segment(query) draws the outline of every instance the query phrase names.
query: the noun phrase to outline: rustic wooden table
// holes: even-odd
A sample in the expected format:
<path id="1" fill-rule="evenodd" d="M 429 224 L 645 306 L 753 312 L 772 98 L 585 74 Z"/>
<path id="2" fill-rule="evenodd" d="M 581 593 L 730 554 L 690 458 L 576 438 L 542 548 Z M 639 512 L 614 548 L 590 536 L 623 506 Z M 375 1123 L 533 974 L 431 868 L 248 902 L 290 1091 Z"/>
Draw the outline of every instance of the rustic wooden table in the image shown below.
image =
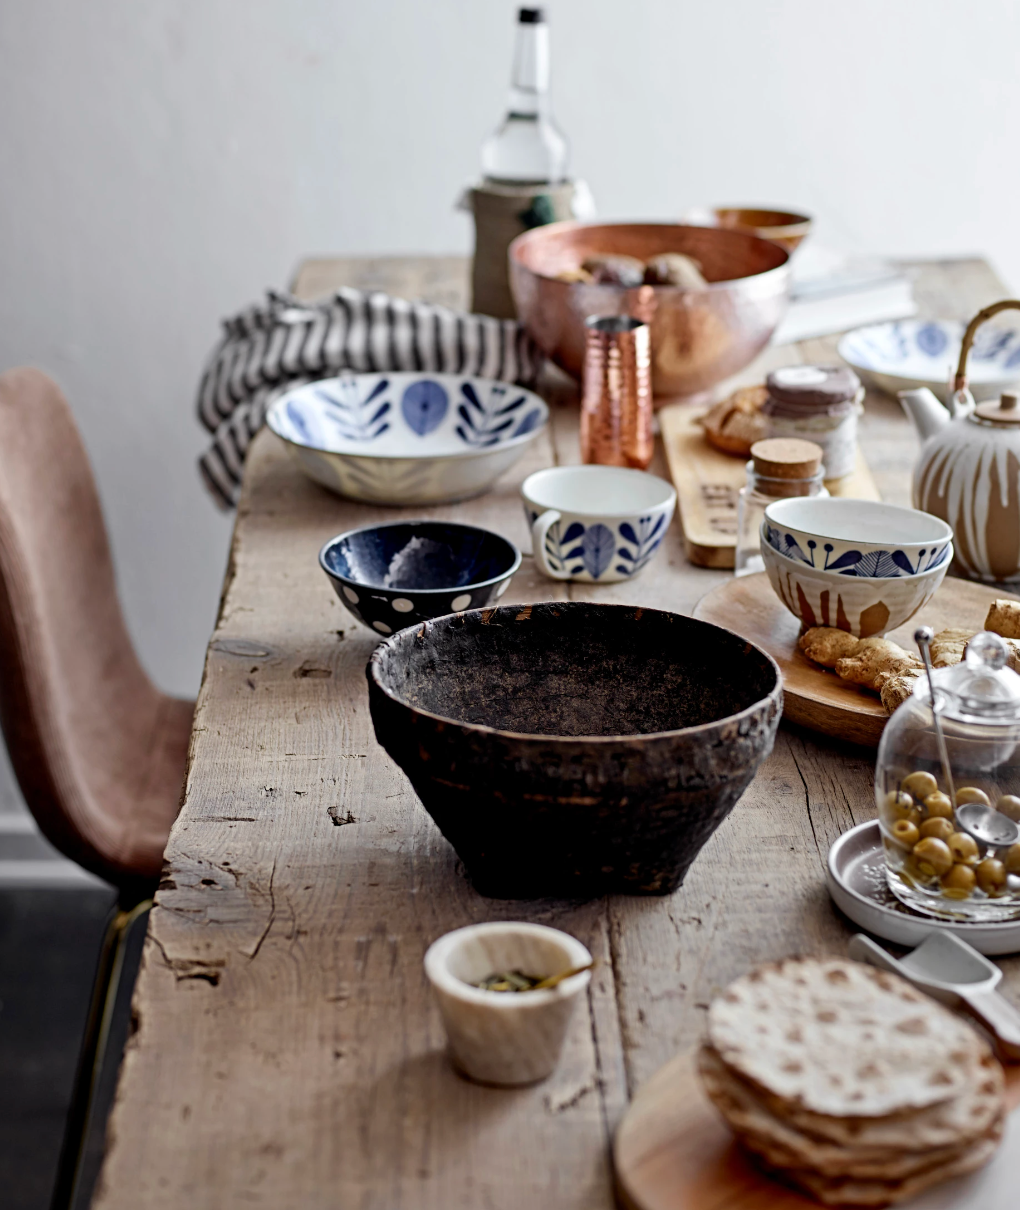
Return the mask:
<path id="1" fill-rule="evenodd" d="M 635 1087 L 701 1034 L 704 1008 L 721 987 L 755 963 L 796 952 L 843 954 L 851 930 L 830 904 L 822 878 L 827 847 L 843 830 L 873 815 L 873 754 L 785 727 L 754 783 L 696 861 L 682 889 L 667 898 L 611 897 L 588 902 L 486 900 L 475 893 L 404 777 L 374 741 L 363 669 L 377 638 L 345 612 L 316 565 L 316 552 L 329 535 L 394 511 L 368 508 L 332 496 L 301 477 L 271 434 L 262 432 L 251 450 L 220 611 L 198 700 L 184 806 L 169 841 L 165 875 L 151 918 L 96 1207 L 111 1210 L 250 1207 L 381 1210 L 506 1210 L 541 1205 L 592 1210 L 613 1205 L 609 1150 L 611 1133 Z M 444 1056 L 442 1028 L 422 972 L 422 954 L 434 937 L 472 921 L 522 918 L 552 924 L 579 936 L 602 961 L 555 1075 L 537 1087 L 505 1092 L 473 1085 L 455 1076 Z M 726 575 L 687 566 L 676 525 L 655 565 L 635 583 L 600 587 L 549 582 L 526 559 L 510 590 L 520 602 L 563 597 L 616 601 L 687 612 Z M 495 528 L 530 550 L 517 488 L 527 474 L 541 466 L 578 461 L 576 392 L 553 382 L 553 423 L 524 459 L 486 496 L 462 505 L 413 512 L 462 517 Z M 300 270 L 295 289 L 306 298 L 347 282 L 462 303 L 468 273 L 461 258 L 310 261 Z M 885 499 L 905 503 L 916 441 L 893 400 L 868 400 L 861 441 Z M 922 312 L 963 317 L 1005 293 L 983 261 L 962 260 L 913 265 Z M 833 359 L 833 338 L 768 351 L 744 381 L 781 362 Z M 1008 995 L 1020 997 L 1020 958 L 1004 962 Z"/>

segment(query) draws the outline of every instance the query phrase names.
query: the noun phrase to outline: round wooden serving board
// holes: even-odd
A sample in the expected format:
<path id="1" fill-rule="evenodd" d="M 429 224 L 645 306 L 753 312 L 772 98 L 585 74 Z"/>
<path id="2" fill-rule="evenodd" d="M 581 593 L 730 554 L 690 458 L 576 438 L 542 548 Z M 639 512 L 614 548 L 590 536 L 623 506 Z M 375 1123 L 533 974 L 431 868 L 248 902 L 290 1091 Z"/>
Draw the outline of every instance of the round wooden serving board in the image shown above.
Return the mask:
<path id="1" fill-rule="evenodd" d="M 614 1143 L 614 1162 L 619 1202 L 629 1210 L 818 1210 L 819 1203 L 774 1181 L 755 1168 L 736 1143 L 733 1135 L 705 1094 L 695 1068 L 695 1053 L 691 1050 L 672 1059 L 639 1089 L 617 1130 Z M 995 1159 L 977 1175 L 960 1179 L 967 1182 L 967 1196 L 960 1206 L 1011 1206 L 1015 1183 L 1014 1160 L 1005 1143 Z M 1007 1099 L 1012 1109 L 1020 1102 L 1020 1067 L 1007 1067 Z M 989 1195 L 987 1201 L 973 1196 L 978 1181 Z"/>
<path id="2" fill-rule="evenodd" d="M 813 730 L 871 747 L 877 746 L 888 717 L 877 695 L 840 679 L 834 672 L 814 664 L 796 648 L 801 624 L 774 592 L 765 573 L 733 578 L 705 595 L 695 608 L 694 616 L 734 631 L 770 654 L 782 670 L 784 693 L 784 718 Z M 990 602 L 999 599 L 1019 599 L 1001 589 L 947 576 L 935 597 L 904 625 L 887 636 L 908 650 L 917 651 L 912 636 L 918 625 L 931 625 L 936 632 L 949 627 L 982 629 Z"/>

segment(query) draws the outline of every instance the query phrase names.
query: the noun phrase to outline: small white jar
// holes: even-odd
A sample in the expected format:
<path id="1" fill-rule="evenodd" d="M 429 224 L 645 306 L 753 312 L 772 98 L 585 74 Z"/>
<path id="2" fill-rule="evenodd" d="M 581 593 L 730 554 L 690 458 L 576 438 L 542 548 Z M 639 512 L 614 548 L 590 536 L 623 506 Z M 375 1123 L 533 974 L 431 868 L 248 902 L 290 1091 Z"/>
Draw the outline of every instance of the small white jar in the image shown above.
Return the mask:
<path id="1" fill-rule="evenodd" d="M 857 455 L 857 420 L 863 411 L 862 402 L 864 391 L 856 374 L 846 366 L 793 365 L 772 371 L 765 380 L 769 396 L 761 411 L 768 421 L 770 438 L 794 438 L 812 441 L 821 447 L 827 482 L 844 478 L 855 470 Z"/>
<path id="2" fill-rule="evenodd" d="M 473 986 L 494 973 L 511 970 L 545 978 L 593 961 L 587 948 L 569 934 L 546 926 L 513 922 L 494 922 L 469 926 L 444 935 L 431 945 L 424 958 L 425 971 L 434 989 L 445 1026 L 454 1065 L 467 1077 L 482 1083 L 506 1086 L 531 1084 L 547 1077 L 555 1069 L 576 1003 L 588 987 L 591 971 L 576 974 L 550 989 L 521 992 L 492 992 Z"/>

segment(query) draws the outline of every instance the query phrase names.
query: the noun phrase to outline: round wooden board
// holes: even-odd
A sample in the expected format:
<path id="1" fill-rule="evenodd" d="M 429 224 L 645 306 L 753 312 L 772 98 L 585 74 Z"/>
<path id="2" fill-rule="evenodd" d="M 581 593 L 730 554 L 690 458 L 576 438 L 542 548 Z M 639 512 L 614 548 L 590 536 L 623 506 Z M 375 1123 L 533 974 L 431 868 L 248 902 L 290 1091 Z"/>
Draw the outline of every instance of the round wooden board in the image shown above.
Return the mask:
<path id="1" fill-rule="evenodd" d="M 877 696 L 837 677 L 835 673 L 812 663 L 796 648 L 801 625 L 775 594 L 765 572 L 742 577 L 735 577 L 706 594 L 695 607 L 694 616 L 732 630 L 769 653 L 781 668 L 784 690 L 784 718 L 813 730 L 871 747 L 877 746 L 888 717 Z M 936 595 L 908 623 L 886 636 L 914 652 L 913 633 L 919 625 L 931 625 L 936 632 L 950 627 L 982 629 L 990 602 L 999 599 L 1019 599 L 1001 589 L 947 576 Z"/>
<path id="2" fill-rule="evenodd" d="M 626 1210 L 817 1210 L 819 1203 L 772 1180 L 756 1169 L 736 1144 L 734 1137 L 703 1091 L 695 1067 L 695 1051 L 677 1055 L 640 1088 L 617 1129 L 614 1144 L 614 1162 L 618 1194 Z M 1012 1109 L 1020 1102 L 1020 1067 L 1007 1068 L 1007 1098 Z"/>

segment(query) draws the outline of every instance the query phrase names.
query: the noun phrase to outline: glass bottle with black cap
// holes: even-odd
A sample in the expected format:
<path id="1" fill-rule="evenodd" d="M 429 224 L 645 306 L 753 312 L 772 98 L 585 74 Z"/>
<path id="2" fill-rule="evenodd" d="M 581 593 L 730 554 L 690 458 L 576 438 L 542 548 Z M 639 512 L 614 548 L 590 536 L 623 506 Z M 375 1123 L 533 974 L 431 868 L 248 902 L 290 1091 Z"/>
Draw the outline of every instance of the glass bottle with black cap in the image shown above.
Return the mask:
<path id="1" fill-rule="evenodd" d="M 519 8 L 518 20 L 508 112 L 499 127 L 482 146 L 482 168 L 487 182 L 502 185 L 558 184 L 567 178 L 569 144 L 552 117 L 549 88 L 550 66 L 549 31 L 542 8 Z"/>

